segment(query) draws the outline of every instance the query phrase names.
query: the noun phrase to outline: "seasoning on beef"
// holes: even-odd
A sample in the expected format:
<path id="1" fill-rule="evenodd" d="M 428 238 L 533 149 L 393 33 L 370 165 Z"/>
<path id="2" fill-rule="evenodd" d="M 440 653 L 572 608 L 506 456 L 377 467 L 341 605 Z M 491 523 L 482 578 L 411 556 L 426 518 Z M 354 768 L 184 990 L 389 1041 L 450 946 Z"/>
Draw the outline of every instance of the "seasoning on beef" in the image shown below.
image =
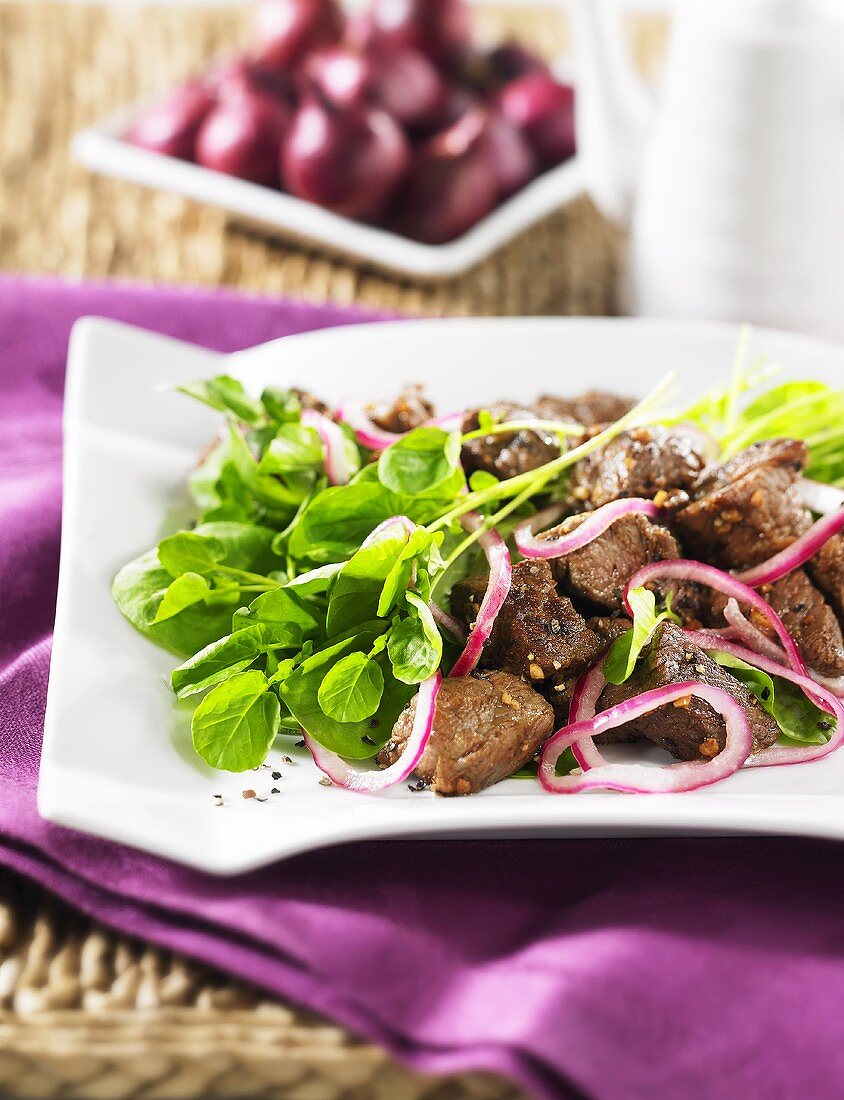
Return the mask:
<path id="1" fill-rule="evenodd" d="M 444 795 L 460 795 L 474 793 L 508 777 L 529 761 L 554 729 L 553 709 L 534 689 L 517 677 L 500 670 L 443 680 L 437 699 L 432 733 L 415 773 L 432 789 Z M 398 718 L 389 741 L 377 758 L 380 765 L 389 766 L 403 751 L 412 726 L 416 702 L 415 696 Z"/>
<path id="2" fill-rule="evenodd" d="M 570 599 L 558 593 L 548 561 L 527 558 L 514 566 L 510 591 L 496 618 L 492 633 L 481 658 L 483 667 L 502 669 L 522 677 L 538 686 L 549 680 L 557 681 L 588 667 L 605 647 L 605 643 L 574 607 Z M 470 626 L 474 623 L 487 585 L 487 577 L 474 577 L 457 583 L 452 591 L 451 610 Z"/>
<path id="3" fill-rule="evenodd" d="M 462 445 L 461 460 L 467 475 L 479 470 L 491 473 L 503 480 L 537 468 L 560 455 L 560 441 L 557 435 L 543 431 L 524 430 L 511 433 L 493 433 L 467 441 Z M 527 421 L 537 419 L 536 411 L 511 402 L 501 401 L 486 405 L 468 414 L 463 423 L 463 432 L 468 433 L 479 429 L 479 413 L 485 409 L 500 423 L 506 421 Z"/>
<path id="4" fill-rule="evenodd" d="M 677 626 L 667 622 L 660 625 L 642 660 L 630 678 L 622 685 L 608 685 L 599 701 L 599 712 L 651 689 L 687 681 L 696 681 L 725 689 L 742 705 L 750 724 L 753 753 L 776 742 L 779 730 L 776 724 L 746 687 L 697 647 L 689 642 Z M 681 760 L 710 759 L 724 748 L 726 728 L 722 717 L 705 702 L 696 697 L 690 697 L 687 705 L 667 704 L 627 725 L 627 729 L 656 743 Z"/>
<path id="5" fill-rule="evenodd" d="M 576 673 L 549 683 L 544 689 L 546 697 L 554 709 L 555 721 L 555 728 L 559 728 L 568 723 L 570 706 L 575 687 L 581 673 Z M 606 616 L 599 616 L 587 619 L 587 625 L 601 640 L 602 649 L 607 649 L 619 637 L 628 631 L 632 626 L 631 620 L 622 617 Z M 629 740 L 629 736 L 620 739 Z"/>
<path id="6" fill-rule="evenodd" d="M 690 490 L 706 465 L 700 438 L 681 430 L 655 426 L 622 433 L 604 447 L 580 460 L 571 471 L 570 492 L 573 506 L 579 510 L 597 508 L 616 499 L 629 497 L 660 498 L 665 502 L 673 495 Z"/>
<path id="7" fill-rule="evenodd" d="M 811 517 L 801 500 L 796 481 L 806 462 L 806 445 L 800 440 L 774 439 L 754 444 L 715 470 L 707 473 L 694 488 L 692 502 L 679 510 L 675 518 L 677 529 L 684 543 L 694 556 L 726 569 L 742 569 L 760 563 L 789 545 L 811 525 Z"/>
<path id="8" fill-rule="evenodd" d="M 369 406 L 368 415 L 376 425 L 386 431 L 400 434 L 422 425 L 434 415 L 434 406 L 423 395 L 423 388 L 418 385 L 408 385 L 391 404 L 383 403 Z"/>
<path id="9" fill-rule="evenodd" d="M 617 612 L 622 610 L 622 596 L 627 583 L 637 570 L 651 562 L 683 557 L 679 545 L 668 529 L 640 514 L 631 514 L 618 520 L 602 534 L 583 547 L 551 562 L 553 572 L 561 589 L 571 596 L 576 602 L 596 611 Z M 697 586 L 672 580 L 651 585 L 661 602 L 672 592 L 672 609 L 687 623 L 700 620 L 699 591 Z M 570 517 L 558 526 L 546 532 L 543 537 L 552 540 L 576 529 L 585 519 L 584 514 Z"/>
<path id="10" fill-rule="evenodd" d="M 636 403 L 635 399 L 601 391 L 590 391 L 573 398 L 566 398 L 550 395 L 541 395 L 534 405 L 536 415 L 544 419 L 559 420 L 572 420 L 587 427 L 614 422 L 629 411 Z"/>

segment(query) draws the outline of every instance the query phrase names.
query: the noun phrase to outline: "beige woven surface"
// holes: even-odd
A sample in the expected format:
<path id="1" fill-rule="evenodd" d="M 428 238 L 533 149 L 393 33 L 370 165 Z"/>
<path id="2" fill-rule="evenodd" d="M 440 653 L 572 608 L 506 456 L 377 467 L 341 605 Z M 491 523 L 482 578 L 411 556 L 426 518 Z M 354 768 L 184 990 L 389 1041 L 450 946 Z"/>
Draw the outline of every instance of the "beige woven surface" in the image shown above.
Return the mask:
<path id="1" fill-rule="evenodd" d="M 0 3 L 0 269 L 230 286 L 412 312 L 459 313 L 611 313 L 619 240 L 585 198 L 560 211 L 465 277 L 435 286 L 398 282 L 319 255 L 265 240 L 227 225 L 223 215 L 185 200 L 92 176 L 72 162 L 67 148 L 73 132 L 152 88 L 164 88 L 213 54 L 233 47 L 244 38 L 243 10 Z M 4 1097 L 175 1100 L 223 1097 L 282 1097 L 286 1100 L 447 1100 L 516 1097 L 519 1093 L 503 1082 L 472 1074 L 446 1081 L 424 1080 L 392 1064 L 384 1054 L 304 1011 L 280 1004 L 202 967 L 101 930 L 12 879 L 0 880 L 0 1092 Z M 496 8 L 481 13 L 484 33 L 494 35 L 510 28 L 551 55 L 567 46 L 564 18 L 550 11 Z M 645 68 L 654 66 L 666 31 L 661 19 L 637 18 L 630 27 L 634 50 Z"/>

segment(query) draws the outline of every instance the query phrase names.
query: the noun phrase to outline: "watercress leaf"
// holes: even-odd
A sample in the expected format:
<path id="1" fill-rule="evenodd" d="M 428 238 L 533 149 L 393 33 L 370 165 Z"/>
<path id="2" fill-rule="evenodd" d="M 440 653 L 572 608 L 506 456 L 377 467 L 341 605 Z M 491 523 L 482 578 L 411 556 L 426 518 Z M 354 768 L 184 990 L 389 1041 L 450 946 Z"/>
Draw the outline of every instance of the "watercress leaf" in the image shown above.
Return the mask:
<path id="1" fill-rule="evenodd" d="M 258 767 L 263 762 L 278 731 L 281 717 L 279 699 L 269 688 L 266 676 L 260 670 L 249 670 L 238 674 L 217 685 L 200 702 L 193 715 L 192 730 L 194 749 L 213 768 L 235 772 L 241 772 Z"/>
<path id="2" fill-rule="evenodd" d="M 415 613 L 404 619 L 390 631 L 387 649 L 395 677 L 405 683 L 414 684 L 428 678 L 440 665 L 442 658 L 442 639 L 429 608 L 415 593 L 408 592 L 407 597 Z"/>
<path id="3" fill-rule="evenodd" d="M 343 567 L 337 576 L 330 594 L 326 623 L 326 631 L 329 636 L 336 636 L 358 623 L 375 617 L 384 583 L 408 541 L 407 531 L 397 524 L 376 541 L 358 550 Z"/>
<path id="4" fill-rule="evenodd" d="M 319 438 L 315 430 L 297 423 L 289 423 L 281 426 L 271 441 L 257 468 L 260 473 L 285 476 L 294 473 L 321 470 L 323 461 L 323 453 Z"/>
<path id="5" fill-rule="evenodd" d="M 167 591 L 173 581 L 172 575 L 159 564 L 157 550 L 153 549 L 126 564 L 115 576 L 112 586 L 112 594 L 120 611 L 134 627 L 158 644 L 184 657 L 194 653 L 213 641 L 229 633 L 232 614 L 239 602 L 238 594 L 209 592 L 206 602 L 189 606 L 170 618 L 156 622 L 156 616 Z"/>
<path id="6" fill-rule="evenodd" d="M 783 734 L 792 740 L 813 744 L 824 744 L 835 727 L 835 720 L 810 701 L 795 685 L 778 677 L 773 677 L 731 655 L 715 651 L 711 655 L 718 664 L 727 669 L 755 695 L 763 708 L 773 717 Z"/>
<path id="7" fill-rule="evenodd" d="M 268 675 L 270 685 L 279 685 L 290 675 L 298 663 L 296 658 L 286 658 L 282 660 L 277 660 L 271 674 Z"/>
<path id="8" fill-rule="evenodd" d="M 181 531 L 162 540 L 158 546 L 158 555 L 161 565 L 176 578 L 184 573 L 205 574 L 213 573 L 217 565 L 225 555 L 225 550 L 221 542 L 212 536 L 198 534 L 190 531 Z"/>
<path id="9" fill-rule="evenodd" d="M 384 689 L 384 680 L 382 672 L 376 661 L 361 652 L 354 652 L 343 657 L 328 670 L 318 690 L 318 703 L 326 715 L 341 723 L 359 722 L 370 717 L 377 711 Z"/>
<path id="10" fill-rule="evenodd" d="M 194 694 L 242 671 L 271 648 L 300 648 L 302 643 L 301 630 L 294 624 L 267 624 L 259 623 L 240 629 L 206 647 L 174 670 L 171 676 L 171 686 L 179 698 Z"/>
<path id="11" fill-rule="evenodd" d="M 439 540 L 439 534 L 432 534 L 423 528 L 417 527 L 410 535 L 404 548 L 386 577 L 377 608 L 377 616 L 386 617 L 393 606 L 403 597 L 409 586 L 415 565 L 418 574 L 421 563 L 419 560 L 434 542 Z"/>
<path id="12" fill-rule="evenodd" d="M 239 608 L 235 614 L 233 624 L 237 629 L 255 623 L 279 625 L 283 627 L 295 625 L 303 638 L 313 637 L 322 630 L 324 617 L 320 611 L 296 592 L 287 587 L 270 590 L 260 595 L 250 603 L 249 608 Z"/>
<path id="13" fill-rule="evenodd" d="M 469 482 L 469 486 L 472 491 L 480 491 L 498 484 L 499 480 L 495 475 L 485 470 L 476 470 L 470 475 Z"/>
<path id="14" fill-rule="evenodd" d="M 658 625 L 667 618 L 674 617 L 670 609 L 658 614 L 654 594 L 643 587 L 632 589 L 628 597 L 633 615 L 633 627 L 613 643 L 604 664 L 603 671 L 608 682 L 618 685 L 623 683 L 629 678 L 642 651 L 650 640 Z"/>
<path id="15" fill-rule="evenodd" d="M 279 423 L 297 422 L 301 414 L 301 402 L 296 393 L 291 390 L 284 390 L 274 387 L 268 387 L 261 393 L 261 402 L 268 416 L 273 420 Z"/>
<path id="16" fill-rule="evenodd" d="M 178 614 L 185 609 L 197 603 L 204 602 L 211 590 L 209 583 L 206 578 L 197 573 L 191 572 L 186 572 L 172 581 L 158 606 L 152 624 L 157 624 Z"/>
<path id="17" fill-rule="evenodd" d="M 258 573 L 266 573 L 278 567 L 279 562 L 271 547 L 274 531 L 270 528 L 252 523 L 228 522 L 211 522 L 198 525 L 194 530 L 194 534 L 201 536 L 209 536 L 222 544 L 223 550 L 222 563 L 229 566 Z"/>
<path id="18" fill-rule="evenodd" d="M 382 451 L 378 463 L 378 479 L 391 491 L 412 496 L 432 489 L 443 483 L 457 467 L 460 453 L 460 432 L 447 432 L 437 427 L 420 427 L 409 432 L 398 441 Z"/>
<path id="19" fill-rule="evenodd" d="M 370 718 L 359 722 L 341 723 L 325 714 L 318 702 L 318 690 L 327 671 L 341 658 L 352 652 L 368 653 L 383 624 L 376 624 L 374 628 L 368 627 L 352 636 L 336 642 L 302 662 L 285 680 L 279 689 L 282 700 L 304 730 L 327 748 L 350 759 L 363 759 L 373 756 L 387 740 L 399 714 L 412 695 L 412 689 L 396 680 L 383 654 L 377 659 L 384 678 L 384 690 L 378 712 Z"/>
<path id="20" fill-rule="evenodd" d="M 346 563 L 341 561 L 323 566 L 293 578 L 284 586 L 288 591 L 292 591 L 301 596 L 310 596 L 325 593 L 328 589 L 332 580 L 342 569 Z"/>
<path id="21" fill-rule="evenodd" d="M 258 424 L 264 419 L 264 406 L 249 395 L 240 382 L 230 376 L 222 375 L 215 378 L 193 382 L 177 387 L 178 391 L 192 397 L 217 410 L 236 417 L 248 424 Z"/>

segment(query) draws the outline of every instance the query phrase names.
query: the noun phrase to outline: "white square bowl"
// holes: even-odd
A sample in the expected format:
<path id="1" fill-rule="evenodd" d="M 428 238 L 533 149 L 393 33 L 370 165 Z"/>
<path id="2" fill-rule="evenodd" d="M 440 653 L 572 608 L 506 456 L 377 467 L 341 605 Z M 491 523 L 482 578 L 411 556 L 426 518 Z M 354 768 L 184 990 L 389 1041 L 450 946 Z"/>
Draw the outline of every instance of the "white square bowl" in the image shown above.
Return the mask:
<path id="1" fill-rule="evenodd" d="M 592 792 L 576 796 L 549 796 L 532 780 L 510 780 L 476 796 L 448 799 L 400 786 L 382 794 L 360 795 L 319 784 L 319 774 L 305 752 L 281 737 L 270 761 L 283 777 L 274 783 L 268 769 L 239 776 L 213 772 L 195 757 L 190 742 L 190 709 L 176 704 L 166 680 L 177 660 L 142 637 L 121 617 L 110 596 L 110 582 L 120 565 L 153 544 L 185 514 L 184 477 L 217 424 L 214 413 L 160 387 L 226 371 L 257 391 L 266 384 L 303 384 L 327 399 L 388 397 L 406 382 L 423 381 L 442 410 L 505 396 L 527 401 L 540 392 L 576 393 L 590 386 L 642 394 L 670 369 L 676 369 L 689 398 L 729 370 L 738 335 L 733 326 L 637 321 L 554 318 L 401 322 L 340 328 L 281 340 L 227 357 L 111 322 L 87 319 L 77 323 L 71 343 L 66 404 L 63 536 L 58 602 L 38 798 L 43 817 L 217 873 L 237 873 L 307 849 L 356 839 L 403 836 L 512 836 L 702 832 L 799 833 L 844 839 L 844 753 L 800 767 L 749 770 L 705 790 L 681 795 L 642 796 Z M 802 338 L 760 330 L 753 343 L 785 366 L 788 375 L 844 382 L 844 353 L 841 348 Z M 241 798 L 244 787 L 265 795 L 273 785 L 282 791 L 263 802 Z"/>

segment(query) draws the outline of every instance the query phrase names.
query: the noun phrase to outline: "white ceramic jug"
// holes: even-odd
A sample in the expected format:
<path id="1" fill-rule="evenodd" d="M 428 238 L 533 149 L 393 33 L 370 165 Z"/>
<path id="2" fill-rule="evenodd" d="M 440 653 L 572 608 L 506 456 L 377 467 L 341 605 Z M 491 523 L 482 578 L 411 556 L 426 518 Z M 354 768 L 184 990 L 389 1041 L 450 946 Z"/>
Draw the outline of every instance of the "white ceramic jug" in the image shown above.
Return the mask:
<path id="1" fill-rule="evenodd" d="M 579 139 L 596 202 L 611 217 L 630 221 L 631 237 L 626 279 L 626 304 L 633 313 L 749 321 L 844 339 L 844 0 L 678 0 L 659 106 L 651 104 L 626 55 L 619 26 L 601 0 L 572 0 L 580 76 Z"/>

